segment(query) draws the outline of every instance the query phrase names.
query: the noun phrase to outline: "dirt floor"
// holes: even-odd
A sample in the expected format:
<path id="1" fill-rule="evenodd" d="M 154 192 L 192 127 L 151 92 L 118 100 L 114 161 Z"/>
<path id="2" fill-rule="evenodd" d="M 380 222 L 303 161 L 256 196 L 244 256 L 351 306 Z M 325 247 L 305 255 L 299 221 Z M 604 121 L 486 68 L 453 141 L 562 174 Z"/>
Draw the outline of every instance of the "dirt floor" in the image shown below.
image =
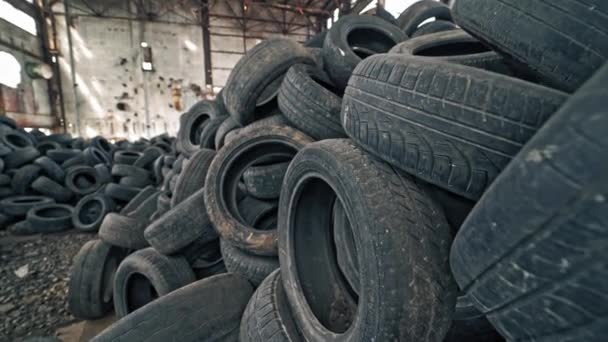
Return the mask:
<path id="1" fill-rule="evenodd" d="M 66 299 L 68 277 L 73 258 L 85 242 L 96 238 L 97 234 L 85 234 L 74 231 L 63 232 L 59 234 L 26 236 L 22 237 L 12 236 L 5 231 L 0 231 L 0 341 L 20 341 L 29 336 L 54 336 L 62 332 L 57 330 L 63 328 L 64 335 L 68 325 L 67 333 L 74 333 L 80 328 L 84 329 L 85 324 L 74 324 L 79 321 L 71 316 L 67 309 Z M 78 341 L 75 337 L 66 338 L 60 336 L 63 341 Z"/>

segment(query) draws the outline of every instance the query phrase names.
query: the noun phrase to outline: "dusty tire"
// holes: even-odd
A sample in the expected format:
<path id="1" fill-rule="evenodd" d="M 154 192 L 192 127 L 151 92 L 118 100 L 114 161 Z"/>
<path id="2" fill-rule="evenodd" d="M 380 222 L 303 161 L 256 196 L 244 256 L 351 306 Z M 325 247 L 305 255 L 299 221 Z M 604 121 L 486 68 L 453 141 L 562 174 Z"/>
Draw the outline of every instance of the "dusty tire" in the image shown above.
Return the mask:
<path id="1" fill-rule="evenodd" d="M 111 171 L 111 175 L 117 177 L 133 177 L 138 178 L 149 179 L 150 173 L 145 169 L 131 165 L 121 164 L 113 164 Z"/>
<path id="2" fill-rule="evenodd" d="M 33 207 L 55 203 L 54 199 L 43 196 L 12 196 L 0 200 L 0 210 L 5 214 L 14 217 L 25 217 L 28 211 Z"/>
<path id="3" fill-rule="evenodd" d="M 96 232 L 102 224 L 104 217 L 115 209 L 115 203 L 108 197 L 102 194 L 91 194 L 84 197 L 79 201 L 74 209 L 74 212 L 72 216 L 72 223 L 75 229 L 86 232 Z"/>
<path id="4" fill-rule="evenodd" d="M 171 207 L 174 207 L 193 194 L 204 187 L 205 183 L 205 179 L 212 161 L 216 155 L 215 151 L 208 149 L 201 149 L 194 154 L 177 178 L 171 201 Z"/>
<path id="5" fill-rule="evenodd" d="M 214 150 L 216 149 L 215 140 L 216 134 L 220 126 L 225 120 L 228 117 L 224 116 L 220 116 L 210 120 L 205 126 L 201 133 L 200 140 L 200 148 L 206 148 Z"/>
<path id="6" fill-rule="evenodd" d="M 21 167 L 17 169 L 11 181 L 11 187 L 14 193 L 18 195 L 23 195 L 27 193 L 30 188 L 32 184 L 38 177 L 42 168 L 34 164 L 30 164 Z"/>
<path id="7" fill-rule="evenodd" d="M 280 193 L 284 175 L 289 165 L 289 162 L 267 165 L 255 165 L 248 168 L 243 174 L 243 180 L 248 194 L 259 199 L 278 199 Z"/>
<path id="8" fill-rule="evenodd" d="M 117 342 L 150 341 L 158 338 L 160 342 L 173 340 L 184 341 L 228 342 L 237 342 L 240 319 L 253 292 L 251 285 L 242 277 L 232 274 L 226 274 L 208 278 L 177 290 L 159 299 L 115 323 L 93 339 L 92 342 Z"/>
<path id="9" fill-rule="evenodd" d="M 214 143 L 215 143 L 215 149 L 218 150 L 224 145 L 224 140 L 227 134 L 232 131 L 241 127 L 233 118 L 229 116 L 229 117 L 225 118 L 218 128 L 216 132 Z"/>
<path id="10" fill-rule="evenodd" d="M 507 340 L 538 341 L 603 341 L 606 336 L 608 299 L 605 295 L 607 289 L 608 265 L 606 250 L 608 243 L 608 183 L 607 179 L 608 161 L 607 155 L 608 137 L 605 133 L 608 120 L 605 91 L 608 80 L 608 67 L 603 67 L 598 73 L 574 94 L 528 143 L 491 186 L 470 214 L 455 238 L 451 253 L 451 268 L 458 283 L 475 305 Z"/>
<path id="11" fill-rule="evenodd" d="M 220 239 L 220 243 L 222 256 L 225 266 L 228 272 L 239 274 L 249 280 L 254 287 L 258 287 L 268 275 L 279 268 L 279 261 L 277 257 L 252 255 L 231 245 L 229 242 Z"/>
<path id="12" fill-rule="evenodd" d="M 205 203 L 209 216 L 220 236 L 236 246 L 253 254 L 262 255 L 276 255 L 277 251 L 276 230 L 259 230 L 246 224 L 239 213 L 236 199 L 237 195 L 237 186 L 243 173 L 251 166 L 277 158 L 274 162 L 289 160 L 304 146 L 312 142 L 311 138 L 296 130 L 285 126 L 271 126 L 249 130 L 237 136 L 220 150 L 212 162 L 205 183 Z"/>
<path id="13" fill-rule="evenodd" d="M 449 271 L 448 257 L 451 240 L 449 227 L 439 208 L 416 186 L 411 177 L 372 157 L 345 138 L 314 143 L 302 149 L 292 162 L 285 177 L 279 208 L 279 254 L 283 283 L 296 323 L 306 340 L 322 340 L 328 336 L 339 336 L 335 341 L 367 341 L 379 338 L 388 341 L 440 341 L 450 327 L 457 290 Z M 350 223 L 356 247 L 360 276 L 358 306 L 347 282 L 341 277 L 336 260 L 332 229 L 332 208 L 336 199 L 341 202 Z M 403 279 L 408 279 L 408 286 L 403 286 Z"/>
<path id="14" fill-rule="evenodd" d="M 3 158 L 6 170 L 15 169 L 32 161 L 39 157 L 40 155 L 39 151 L 33 147 L 25 147 L 25 148 L 13 151 L 8 154 Z"/>
<path id="15" fill-rule="evenodd" d="M 354 69 L 363 59 L 368 57 L 373 54 L 382 53 L 386 53 L 394 46 L 405 39 L 405 37 L 398 27 L 394 26 L 379 18 L 370 16 L 347 15 L 340 18 L 330 29 L 324 43 L 323 52 L 324 67 L 337 88 L 344 89 Z"/>
<path id="16" fill-rule="evenodd" d="M 148 186 L 143 189 L 134 197 L 121 209 L 120 214 L 127 215 L 136 209 L 147 199 L 158 192 L 153 186 Z"/>
<path id="17" fill-rule="evenodd" d="M 87 166 L 76 166 L 66 171 L 65 184 L 66 188 L 70 190 L 74 194 L 82 196 L 92 193 L 98 190 L 102 185 L 99 179 L 97 172 L 93 167 Z"/>
<path id="18" fill-rule="evenodd" d="M 280 275 L 280 270 L 276 270 L 263 281 L 251 298 L 242 318 L 240 329 L 239 341 L 244 342 L 264 342 L 268 341 L 279 342 L 293 342 L 302 341 L 292 316 L 287 300 Z"/>
<path id="19" fill-rule="evenodd" d="M 200 136 L 205 126 L 209 120 L 219 115 L 219 112 L 216 103 L 213 101 L 201 101 L 196 104 L 186 113 L 182 115 L 183 119 L 180 129 L 178 133 L 177 142 L 176 146 L 178 151 L 185 156 L 189 157 L 199 150 Z"/>
<path id="20" fill-rule="evenodd" d="M 147 247 L 148 243 L 145 239 L 143 233 L 146 227 L 145 223 L 140 222 L 136 219 L 115 213 L 108 213 L 103 219 L 102 223 L 99 229 L 99 238 L 109 244 L 122 247 L 126 249 L 137 250 Z"/>
<path id="21" fill-rule="evenodd" d="M 117 201 L 124 202 L 128 202 L 132 200 L 139 193 L 141 189 L 120 184 L 110 183 L 105 187 L 104 193 L 111 198 Z"/>
<path id="22" fill-rule="evenodd" d="M 51 159 L 45 156 L 37 158 L 34 162 L 34 164 L 39 166 L 42 172 L 51 179 L 58 183 L 63 183 L 65 178 L 65 171 L 55 162 Z"/>
<path id="23" fill-rule="evenodd" d="M 116 151 L 114 154 L 113 159 L 113 163 L 118 164 L 133 165 L 142 155 L 142 153 L 140 152 L 128 150 L 126 151 L 122 150 L 124 151 Z"/>
<path id="24" fill-rule="evenodd" d="M 475 68 L 417 57 L 409 57 L 398 55 L 382 55 L 368 58 L 357 67 L 346 91 L 342 109 L 342 122 L 347 134 L 359 145 L 371 153 L 417 177 L 451 192 L 473 200 L 478 199 L 511 159 L 568 97 L 565 93 L 521 80 Z"/>
<path id="25" fill-rule="evenodd" d="M 195 281 L 195 277 L 187 261 L 181 257 L 171 257 L 163 255 L 151 248 L 147 248 L 136 252 L 130 255 L 121 262 L 116 272 L 114 280 L 114 306 L 117 318 L 122 318 L 154 300 Z"/>
<path id="26" fill-rule="evenodd" d="M 406 10 L 402 12 L 397 20 L 399 26 L 409 38 L 416 31 L 421 23 L 430 18 L 434 18 L 438 20 L 452 21 L 452 15 L 448 6 L 440 2 L 432 0 L 421 0 L 408 7 Z"/>
<path id="27" fill-rule="evenodd" d="M 566 0 L 553 1 L 550 3 L 520 0 L 461 0 L 453 2 L 453 15 L 458 25 L 487 44 L 527 66 L 538 74 L 544 82 L 554 87 L 570 92 L 575 90 L 588 79 L 605 63 L 608 57 L 608 8 L 605 3 L 600 1 Z M 517 18 L 517 24 L 513 25 L 512 18 Z M 584 20 L 577 19 L 584 16 Z"/>
<path id="28" fill-rule="evenodd" d="M 201 189 L 167 212 L 148 226 L 144 232 L 144 236 L 151 246 L 155 248 L 160 253 L 169 255 L 179 252 L 194 242 L 204 244 L 216 240 L 218 236 L 204 208 L 204 191 Z"/>
<path id="29" fill-rule="evenodd" d="M 476 309 L 470 299 L 465 296 L 460 296 L 457 300 L 455 310 L 451 327 L 443 342 L 459 342 L 463 341 L 472 342 L 501 342 L 505 341 L 483 314 Z"/>
<path id="30" fill-rule="evenodd" d="M 340 121 L 341 96 L 343 92 L 332 84 L 327 75 L 322 71 L 313 66 L 299 64 L 291 67 L 285 76 L 279 92 L 278 102 L 282 113 L 292 125 L 317 140 L 345 137 L 345 134 Z"/>
<path id="31" fill-rule="evenodd" d="M 73 207 L 68 205 L 58 204 L 51 204 L 32 207 L 27 213 L 26 218 L 34 231 L 41 233 L 51 233 L 64 231 L 73 228 L 71 220 L 73 213 Z"/>
<path id="32" fill-rule="evenodd" d="M 69 278 L 67 300 L 68 309 L 73 316 L 82 319 L 96 319 L 104 317 L 113 307 L 112 298 L 114 274 L 120 262 L 126 254 L 125 251 L 120 248 L 112 246 L 100 240 L 93 240 L 84 244 L 74 259 Z"/>
<path id="33" fill-rule="evenodd" d="M 422 36 L 431 34 L 436 33 L 455 30 L 459 29 L 455 24 L 449 21 L 441 20 L 435 20 L 435 21 L 427 23 L 419 27 L 411 36 L 411 38 L 421 37 Z"/>
<path id="34" fill-rule="evenodd" d="M 73 195 L 71 191 L 62 185 L 45 176 L 40 176 L 31 184 L 31 188 L 40 194 L 54 199 L 57 202 L 61 203 L 65 203 L 69 202 Z"/>
<path id="35" fill-rule="evenodd" d="M 256 120 L 254 114 L 256 106 L 261 106 L 265 102 L 269 102 L 277 93 L 281 82 L 289 67 L 298 63 L 314 64 L 314 60 L 308 51 L 298 43 L 288 39 L 281 38 L 279 39 L 271 39 L 263 41 L 247 52 L 234 67 L 225 85 L 223 95 L 227 111 L 236 122 L 244 126 Z"/>

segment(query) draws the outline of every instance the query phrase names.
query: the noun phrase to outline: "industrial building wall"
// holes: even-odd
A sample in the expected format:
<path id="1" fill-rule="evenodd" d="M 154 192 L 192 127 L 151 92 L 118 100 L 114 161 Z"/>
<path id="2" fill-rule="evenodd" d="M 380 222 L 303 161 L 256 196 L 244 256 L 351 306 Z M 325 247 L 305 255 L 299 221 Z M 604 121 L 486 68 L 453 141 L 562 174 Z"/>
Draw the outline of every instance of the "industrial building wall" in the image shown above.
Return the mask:
<path id="1" fill-rule="evenodd" d="M 165 132 L 175 135 L 179 127 L 179 115 L 201 98 L 212 98 L 224 85 L 230 71 L 245 52 L 263 39 L 275 36 L 287 36 L 303 42 L 312 33 L 304 17 L 285 15 L 283 26 L 268 23 L 284 14 L 275 10 L 250 8 L 244 17 L 244 9 L 239 7 L 240 1 L 217 1 L 210 9 L 211 79 L 206 83 L 202 29 L 196 9 L 174 9 L 169 13 L 158 14 L 152 21 L 135 18 L 129 1 L 110 9 L 100 16 L 91 15 L 76 1 L 71 1 L 75 5 L 70 7 L 70 27 L 74 59 L 73 76 L 64 5 L 58 3 L 53 9 L 56 18 L 60 66 L 68 132 L 90 137 L 100 134 L 108 137 L 136 139 L 141 136 L 151 136 Z M 150 73 L 142 70 L 142 41 L 152 48 L 154 70 Z"/>

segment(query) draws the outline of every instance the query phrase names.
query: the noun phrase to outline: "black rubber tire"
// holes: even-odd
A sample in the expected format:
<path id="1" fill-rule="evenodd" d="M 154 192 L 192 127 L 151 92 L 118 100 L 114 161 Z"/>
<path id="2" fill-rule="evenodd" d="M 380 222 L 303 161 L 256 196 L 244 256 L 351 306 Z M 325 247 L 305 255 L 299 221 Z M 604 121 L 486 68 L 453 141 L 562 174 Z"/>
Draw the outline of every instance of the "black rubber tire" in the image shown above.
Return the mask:
<path id="1" fill-rule="evenodd" d="M 608 79 L 608 66 L 604 66 L 597 74 L 577 91 L 528 143 L 497 179 L 474 208 L 455 238 L 451 254 L 451 267 L 456 280 L 478 308 L 507 340 L 538 341 L 603 341 L 606 336 L 608 300 L 607 296 L 608 262 L 605 249 L 608 244 L 608 157 L 608 137 L 604 132 L 608 124 L 606 90 Z"/>
<path id="2" fill-rule="evenodd" d="M 121 164 L 113 164 L 111 171 L 111 175 L 117 177 L 131 177 L 149 179 L 150 173 L 145 169 L 131 165 Z"/>
<path id="3" fill-rule="evenodd" d="M 73 228 L 71 220 L 73 213 L 73 207 L 68 205 L 60 204 L 55 204 L 51 204 L 36 206 L 30 209 L 27 213 L 26 219 L 34 231 L 41 233 L 51 233 L 63 231 Z"/>
<path id="4" fill-rule="evenodd" d="M 72 140 L 72 138 L 70 134 L 64 133 L 55 133 L 47 136 L 42 140 L 44 141 L 48 140 L 56 142 L 62 145 L 63 146 L 67 146 L 71 144 Z"/>
<path id="5" fill-rule="evenodd" d="M 139 193 L 141 189 L 119 184 L 113 183 L 109 183 L 106 187 L 104 193 L 111 198 L 117 201 L 122 202 L 128 202 L 132 200 Z"/>
<path id="6" fill-rule="evenodd" d="M 27 147 L 22 149 L 16 150 L 6 155 L 4 158 L 5 167 L 7 170 L 14 169 L 31 162 L 40 156 L 39 152 L 36 148 L 32 147 Z"/>
<path id="7" fill-rule="evenodd" d="M 476 203 L 466 198 L 459 196 L 428 183 L 416 179 L 418 185 L 426 191 L 436 202 L 443 210 L 445 216 L 452 229 L 454 235 L 458 231 Z"/>
<path id="8" fill-rule="evenodd" d="M 304 43 L 304 46 L 310 48 L 322 48 L 328 31 L 324 31 L 315 35 L 308 40 Z"/>
<path id="9" fill-rule="evenodd" d="M 194 153 L 198 151 L 200 142 L 200 136 L 204 127 L 210 119 L 217 117 L 220 113 L 216 101 L 200 101 L 191 108 L 187 113 L 183 114 L 180 120 L 181 125 L 178 134 L 176 147 L 178 152 L 187 157 L 191 157 Z"/>
<path id="10" fill-rule="evenodd" d="M 124 185 L 130 187 L 141 189 L 142 189 L 147 186 L 153 185 L 153 181 L 149 178 L 143 178 L 133 177 L 129 176 L 131 177 L 122 177 L 119 182 L 120 185 Z"/>
<path id="11" fill-rule="evenodd" d="M 164 154 L 163 150 L 161 148 L 154 146 L 150 146 L 143 151 L 141 156 L 134 162 L 133 166 L 138 167 L 145 169 L 150 169 L 151 166 L 157 158 Z"/>
<path id="12" fill-rule="evenodd" d="M 90 146 L 94 147 L 100 150 L 109 156 L 111 155 L 114 149 L 114 148 L 110 142 L 106 139 L 105 138 L 100 136 L 95 136 L 97 137 L 92 138 L 90 142 Z"/>
<path id="13" fill-rule="evenodd" d="M 171 205 L 172 197 L 169 193 L 168 191 L 162 191 L 159 196 L 157 202 L 157 209 L 156 214 L 159 217 L 171 209 Z"/>
<path id="14" fill-rule="evenodd" d="M 224 144 L 224 140 L 227 134 L 232 131 L 241 127 L 232 117 L 228 116 L 217 129 L 214 142 L 216 150 L 219 150 Z"/>
<path id="15" fill-rule="evenodd" d="M 220 243 L 222 256 L 226 268 L 229 272 L 238 274 L 248 279 L 255 289 L 260 285 L 265 278 L 275 270 L 279 268 L 279 259 L 275 256 L 262 256 L 250 254 L 234 246 L 227 241 L 220 239 Z"/>
<path id="16" fill-rule="evenodd" d="M 397 20 L 399 27 L 403 30 L 407 37 L 411 37 L 412 35 L 424 21 L 433 17 L 437 20 L 453 21 L 450 9 L 446 4 L 433 0 L 421 0 L 411 5 L 404 11 L 400 15 Z"/>
<path id="17" fill-rule="evenodd" d="M 154 186 L 148 186 L 144 188 L 134 197 L 120 210 L 120 214 L 127 215 L 136 209 L 147 199 L 151 196 L 157 193 L 158 191 Z"/>
<path id="18" fill-rule="evenodd" d="M 8 130 L 4 131 L 0 131 L 0 143 L 1 143 L 9 148 L 14 151 L 22 150 L 22 149 L 34 146 L 29 136 L 26 134 L 17 130 Z"/>
<path id="19" fill-rule="evenodd" d="M 225 120 L 228 116 L 219 116 L 209 120 L 201 133 L 200 140 L 200 148 L 206 148 L 216 150 L 215 141 L 216 133 L 220 126 Z"/>
<path id="20" fill-rule="evenodd" d="M 545 83 L 568 92 L 574 91 L 597 71 L 608 60 L 608 7 L 604 1 L 572 0 L 556 0 L 549 3 L 523 0 L 460 0 L 453 3 L 453 14 L 458 25 L 487 44 L 527 66 L 536 72 Z M 517 24 L 513 25 L 512 18 L 517 18 Z"/>
<path id="21" fill-rule="evenodd" d="M 227 111 L 237 123 L 244 126 L 256 120 L 255 114 L 256 106 L 261 106 L 263 102 L 268 102 L 270 98 L 274 97 L 278 91 L 281 82 L 289 67 L 297 63 L 314 64 L 314 60 L 306 48 L 292 40 L 284 38 L 273 38 L 261 42 L 247 52 L 234 67 L 225 85 L 223 94 Z"/>
<path id="22" fill-rule="evenodd" d="M 157 300 L 114 324 L 92 339 L 92 342 L 111 342 L 154 341 L 194 341 L 217 342 L 237 342 L 240 320 L 247 304 L 253 292 L 251 285 L 243 278 L 234 274 L 224 274 L 205 279 L 177 290 Z"/>
<path id="23" fill-rule="evenodd" d="M 507 75 L 511 75 L 512 73 L 504 57 L 488 48 L 478 40 L 460 29 L 447 32 L 441 32 L 427 35 L 423 37 L 414 38 L 398 44 L 389 51 L 390 54 L 400 54 L 408 56 L 419 56 L 431 59 L 437 59 L 487 70 Z"/>
<path id="24" fill-rule="evenodd" d="M 206 178 L 205 187 L 205 203 L 209 216 L 220 236 L 236 246 L 253 254 L 272 256 L 277 254 L 276 230 L 259 230 L 246 224 L 239 213 L 237 202 L 237 186 L 243 173 L 253 165 L 271 161 L 275 163 L 289 160 L 303 147 L 312 142 L 311 138 L 292 128 L 284 126 L 271 126 L 252 129 L 240 134 L 221 149 L 213 160 Z"/>
<path id="25" fill-rule="evenodd" d="M 140 204 L 133 210 L 126 214 L 128 216 L 136 219 L 146 226 L 150 223 L 150 218 L 154 213 L 157 209 L 158 199 L 160 195 L 160 191 L 156 191 L 148 197 Z"/>
<path id="26" fill-rule="evenodd" d="M 65 170 L 67 170 L 73 167 L 78 166 L 84 166 L 89 165 L 87 162 L 86 158 L 82 152 L 81 154 L 80 154 L 61 163 L 61 167 Z"/>
<path id="27" fill-rule="evenodd" d="M 442 20 L 436 20 L 432 22 L 426 23 L 418 28 L 411 36 L 411 38 L 415 38 L 431 34 L 448 31 L 457 30 L 458 28 L 453 22 Z"/>
<path id="28" fill-rule="evenodd" d="M 224 140 L 224 145 L 226 144 L 240 134 L 260 127 L 275 126 L 275 125 L 284 126 L 289 126 L 290 124 L 286 118 L 283 115 L 277 114 L 256 121 L 242 128 L 240 128 L 230 131 L 226 136 Z"/>
<path id="29" fill-rule="evenodd" d="M 306 340 L 317 341 L 331 335 L 334 341 L 370 341 L 380 337 L 387 341 L 440 341 L 450 328 L 457 290 L 449 270 L 448 258 L 451 239 L 449 227 L 439 208 L 416 185 L 411 177 L 372 157 L 345 138 L 314 143 L 302 149 L 294 159 L 285 177 L 279 208 L 279 254 L 283 284 L 296 322 Z M 333 205 L 337 199 L 341 202 L 351 225 L 356 246 L 360 277 L 358 306 L 346 280 L 340 275 L 335 256 L 335 246 L 331 232 Z"/>
<path id="30" fill-rule="evenodd" d="M 514 78 L 471 67 L 418 57 L 409 57 L 398 55 L 382 55 L 368 58 L 357 67 L 346 91 L 342 109 L 342 122 L 347 134 L 358 144 L 373 154 L 425 181 L 472 200 L 477 200 L 513 157 L 568 97 L 565 93 Z"/>
<path id="31" fill-rule="evenodd" d="M 116 316 L 120 319 L 154 300 L 195 281 L 195 276 L 187 261 L 181 257 L 172 257 L 160 254 L 152 248 L 146 248 L 129 255 L 120 264 L 116 272 L 114 280 L 114 294 L 113 299 Z"/>
<path id="32" fill-rule="evenodd" d="M 94 193 L 84 197 L 77 203 L 72 216 L 72 223 L 75 229 L 86 232 L 97 232 L 107 214 L 114 211 L 116 207 L 115 202 L 104 194 Z"/>
<path id="33" fill-rule="evenodd" d="M 112 298 L 114 274 L 120 262 L 126 255 L 126 251 L 120 248 L 107 244 L 100 240 L 93 240 L 85 243 L 75 257 L 71 268 L 68 284 L 67 303 L 69 312 L 75 317 L 89 320 L 102 318 L 113 308 Z"/>
<path id="34" fill-rule="evenodd" d="M 78 149 L 74 149 L 62 148 L 60 149 L 55 149 L 47 151 L 46 156 L 50 158 L 54 161 L 59 164 L 61 164 L 70 159 L 82 154 L 82 151 Z"/>
<path id="35" fill-rule="evenodd" d="M 87 166 L 76 166 L 66 171 L 65 186 L 72 192 L 77 195 L 82 196 L 92 193 L 98 190 L 102 185 L 99 179 L 99 177 L 96 171 L 93 167 Z"/>
<path id="36" fill-rule="evenodd" d="M 31 184 L 31 188 L 40 194 L 54 199 L 57 203 L 65 203 L 69 202 L 73 195 L 71 191 L 62 185 L 49 178 L 45 176 L 40 176 Z"/>
<path id="37" fill-rule="evenodd" d="M 360 278 L 356 247 L 352 230 L 345 211 L 340 201 L 335 201 L 332 214 L 333 236 L 336 248 L 336 261 L 339 269 L 350 286 L 355 293 L 359 294 L 359 284 Z"/>
<path id="38" fill-rule="evenodd" d="M 46 141 L 42 141 L 37 144 L 36 147 L 40 153 L 40 154 L 44 156 L 50 150 L 57 149 L 61 149 L 62 145 L 58 143 L 53 141 L 48 140 Z"/>
<path id="39" fill-rule="evenodd" d="M 10 186 L 12 179 L 9 175 L 4 174 L 0 174 L 0 186 L 4 187 L 5 186 Z"/>
<path id="40" fill-rule="evenodd" d="M 292 316 L 291 310 L 288 305 L 280 274 L 280 270 L 277 270 L 272 273 L 262 282 L 253 295 L 249 302 L 241 320 L 239 342 L 265 342 L 269 341 L 278 342 L 296 342 L 303 341 L 298 331 Z"/>
<path id="41" fill-rule="evenodd" d="M 340 112 L 343 92 L 332 84 L 325 72 L 313 66 L 298 64 L 290 68 L 284 79 L 279 92 L 278 101 L 281 111 L 292 125 L 317 140 L 346 137 L 340 121 Z"/>
<path id="42" fill-rule="evenodd" d="M 37 158 L 34 162 L 34 164 L 39 166 L 44 174 L 51 179 L 58 183 L 63 183 L 65 178 L 65 171 L 54 161 L 48 157 L 44 156 Z"/>
<path id="43" fill-rule="evenodd" d="M 243 174 L 243 180 L 248 194 L 259 199 L 278 199 L 280 193 L 284 175 L 289 165 L 289 162 L 285 162 L 276 164 L 253 166 L 249 167 Z"/>
<path id="44" fill-rule="evenodd" d="M 105 184 L 109 183 L 113 181 L 113 178 L 111 174 L 111 170 L 109 169 L 108 165 L 102 164 L 98 164 L 93 166 L 97 173 L 99 177 L 99 181 L 103 184 Z"/>
<path id="45" fill-rule="evenodd" d="M 181 172 L 184 166 L 188 162 L 190 157 L 187 158 L 183 155 L 179 155 L 171 166 L 171 168 L 174 173 L 174 174 L 179 175 Z"/>
<path id="46" fill-rule="evenodd" d="M 103 219 L 102 223 L 99 229 L 99 238 L 109 244 L 132 250 L 138 250 L 149 246 L 143 235 L 143 233 L 147 225 L 146 222 L 141 222 L 134 218 L 119 214 L 113 213 L 108 213 Z"/>
<path id="47" fill-rule="evenodd" d="M 143 153 L 129 150 L 123 151 L 116 151 L 113 156 L 113 162 L 116 164 L 121 164 L 132 165 L 143 155 L 141 154 Z"/>
<path id="48" fill-rule="evenodd" d="M 52 204 L 56 202 L 51 198 L 46 197 L 42 196 L 12 196 L 0 200 L 0 210 L 5 214 L 9 216 L 16 217 L 25 217 L 27 213 L 31 208 L 43 205 Z"/>
<path id="49" fill-rule="evenodd" d="M 30 164 L 21 167 L 17 169 L 11 181 L 11 187 L 14 193 L 18 195 L 25 195 L 34 181 L 39 176 L 41 169 L 38 165 Z"/>
<path id="50" fill-rule="evenodd" d="M 162 216 L 147 227 L 144 233 L 144 236 L 150 245 L 163 254 L 169 255 L 177 253 L 196 241 L 201 244 L 205 244 L 218 239 L 218 235 L 211 222 L 204 207 L 204 193 L 201 188 L 198 191 L 167 212 Z"/>
<path id="51" fill-rule="evenodd" d="M 14 194 L 12 188 L 5 186 L 1 186 L 0 189 L 0 199 L 3 199 L 9 197 L 14 196 Z"/>
<path id="52" fill-rule="evenodd" d="M 387 22 L 395 26 L 398 26 L 398 23 L 395 17 L 389 12 L 381 6 L 377 6 L 375 7 L 370 9 L 364 12 L 360 13 L 360 15 L 366 15 L 375 16 L 386 21 Z"/>
<path id="53" fill-rule="evenodd" d="M 443 342 L 504 342 L 504 339 L 496 330 L 483 314 L 477 310 L 471 301 L 467 296 L 459 296 L 457 300 L 455 310 L 451 327 Z"/>
<path id="54" fill-rule="evenodd" d="M 11 129 L 13 129 L 13 130 L 17 128 L 17 125 L 15 120 L 6 116 L 0 116 L 0 125 L 6 126 Z"/>
<path id="55" fill-rule="evenodd" d="M 260 200 L 254 197 L 246 196 L 238 201 L 238 205 L 239 213 L 243 219 L 247 224 L 260 230 L 268 230 L 277 229 L 277 225 L 278 203 L 275 201 L 270 201 Z"/>
<path id="56" fill-rule="evenodd" d="M 174 191 L 172 190 L 171 207 L 174 207 L 193 194 L 204 187 L 205 183 L 205 179 L 212 161 L 216 155 L 215 151 L 208 149 L 201 149 L 194 154 L 176 179 Z"/>
<path id="57" fill-rule="evenodd" d="M 83 154 L 85 159 L 86 164 L 93 166 L 97 164 L 106 164 L 108 165 L 112 163 L 112 158 L 105 152 L 95 147 L 91 146 L 83 150 Z"/>
<path id="58" fill-rule="evenodd" d="M 323 53 L 324 67 L 336 87 L 340 89 L 344 89 L 355 67 L 365 58 L 373 54 L 388 52 L 391 48 L 405 39 L 403 32 L 397 27 L 377 17 L 369 16 L 348 15 L 340 18 L 331 28 L 324 42 Z"/>

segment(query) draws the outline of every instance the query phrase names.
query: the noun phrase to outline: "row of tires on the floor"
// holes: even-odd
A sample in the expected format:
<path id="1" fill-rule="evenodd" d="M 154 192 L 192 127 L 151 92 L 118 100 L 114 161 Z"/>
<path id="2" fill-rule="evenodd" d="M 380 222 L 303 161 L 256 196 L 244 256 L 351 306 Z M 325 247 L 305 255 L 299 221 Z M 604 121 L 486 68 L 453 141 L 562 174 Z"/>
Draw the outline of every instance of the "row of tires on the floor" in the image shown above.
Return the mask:
<path id="1" fill-rule="evenodd" d="M 477 38 L 458 30 L 415 36 L 377 17 L 349 16 L 340 19 L 323 38 L 321 48 L 306 48 L 282 39 L 263 41 L 247 53 L 235 67 L 217 101 L 199 103 L 183 116 L 175 147 L 185 162 L 171 193 L 170 210 L 148 224 L 125 223 L 113 242 L 101 227 L 99 249 L 118 249 L 117 257 L 77 258 L 93 262 L 84 268 L 96 271 L 85 282 L 72 285 L 82 290 L 78 303 L 113 300 L 120 320 L 96 337 L 96 341 L 166 340 L 317 341 L 400 341 L 603 340 L 606 325 L 608 221 L 606 177 L 608 171 L 606 98 L 608 67 L 599 70 L 605 61 L 606 5 L 592 1 L 558 1 L 551 4 L 512 0 L 456 0 L 452 14 L 459 26 Z M 441 5 L 423 0 L 406 11 L 414 28 Z M 136 247 L 115 247 L 130 234 L 143 243 Z M 229 274 L 218 268 L 197 276 L 197 266 L 209 267 L 223 263 Z M 586 23 L 569 19 L 584 12 Z"/>
<path id="2" fill-rule="evenodd" d="M 15 121 L 3 116 L 0 120 L 0 229 L 8 228 L 11 233 L 19 235 L 60 232 L 74 228 L 85 232 L 96 231 L 106 213 L 118 210 L 144 187 L 157 182 L 159 178 L 152 173 L 153 163 L 158 157 L 171 151 L 172 140 L 165 136 L 154 137 L 150 142 L 144 140 L 134 143 L 122 141 L 115 145 L 100 136 L 89 140 L 74 138 L 67 134 L 56 134 L 46 135 L 38 130 L 28 132 L 17 128 Z"/>

